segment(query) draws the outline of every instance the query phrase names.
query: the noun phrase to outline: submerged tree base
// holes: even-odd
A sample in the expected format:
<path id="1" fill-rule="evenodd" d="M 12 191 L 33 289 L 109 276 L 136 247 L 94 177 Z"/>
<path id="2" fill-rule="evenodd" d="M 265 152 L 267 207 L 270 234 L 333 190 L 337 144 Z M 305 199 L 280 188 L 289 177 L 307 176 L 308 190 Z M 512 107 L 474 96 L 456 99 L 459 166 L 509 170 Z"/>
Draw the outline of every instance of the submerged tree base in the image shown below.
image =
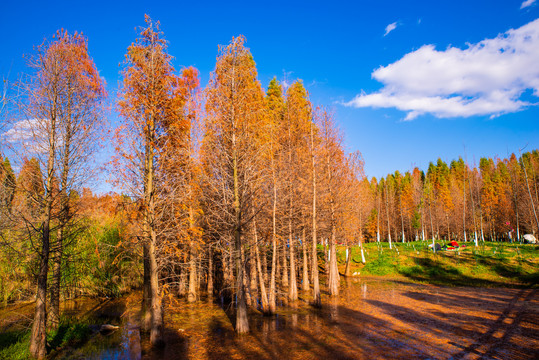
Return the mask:
<path id="1" fill-rule="evenodd" d="M 322 309 L 314 309 L 304 301 L 298 301 L 295 308 L 279 307 L 276 316 L 268 317 L 257 311 L 248 308 L 250 332 L 241 336 L 236 335 L 229 313 L 211 300 L 189 303 L 185 300 L 173 298 L 167 303 L 163 335 L 167 346 L 160 349 L 152 349 L 147 335 L 141 334 L 138 319 L 141 294 L 137 293 L 112 301 L 86 299 L 69 302 L 72 323 L 80 323 L 65 329 L 65 334 L 85 334 L 81 343 L 74 337 L 65 337 L 55 350 L 49 350 L 49 357 L 54 359 L 103 358 L 192 359 L 245 358 L 311 359 L 315 358 L 352 359 L 390 358 L 394 359 L 487 357 L 492 358 L 534 358 L 539 341 L 536 334 L 539 330 L 539 296 L 536 289 L 499 289 L 446 287 L 379 280 L 350 279 L 341 283 L 341 296 L 330 298 L 323 293 L 322 300 L 325 305 Z M 18 359 L 16 352 L 29 343 L 22 330 L 27 326 L 24 307 L 0 309 L 0 359 Z M 118 325 L 120 329 L 108 336 L 101 335 L 94 327 L 100 321 Z"/>

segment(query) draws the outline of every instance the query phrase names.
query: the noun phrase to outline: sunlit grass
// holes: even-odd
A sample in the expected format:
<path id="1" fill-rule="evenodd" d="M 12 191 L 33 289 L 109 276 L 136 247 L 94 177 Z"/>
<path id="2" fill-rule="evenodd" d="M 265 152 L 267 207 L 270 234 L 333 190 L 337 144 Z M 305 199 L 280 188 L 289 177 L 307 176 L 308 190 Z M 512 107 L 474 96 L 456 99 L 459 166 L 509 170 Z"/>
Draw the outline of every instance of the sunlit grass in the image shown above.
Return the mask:
<path id="1" fill-rule="evenodd" d="M 435 253 L 427 247 L 431 242 L 419 242 L 394 243 L 391 250 L 388 243 L 369 243 L 364 245 L 366 264 L 362 265 L 358 246 L 352 247 L 352 273 L 362 276 L 380 276 L 405 278 L 415 282 L 428 283 L 452 286 L 522 287 L 537 286 L 539 277 L 539 260 L 537 246 L 512 243 L 497 243 L 485 242 L 476 248 L 473 242 L 464 243 L 465 247 L 455 251 L 439 251 Z M 339 247 L 339 264 L 344 270 L 345 258 L 344 247 Z"/>

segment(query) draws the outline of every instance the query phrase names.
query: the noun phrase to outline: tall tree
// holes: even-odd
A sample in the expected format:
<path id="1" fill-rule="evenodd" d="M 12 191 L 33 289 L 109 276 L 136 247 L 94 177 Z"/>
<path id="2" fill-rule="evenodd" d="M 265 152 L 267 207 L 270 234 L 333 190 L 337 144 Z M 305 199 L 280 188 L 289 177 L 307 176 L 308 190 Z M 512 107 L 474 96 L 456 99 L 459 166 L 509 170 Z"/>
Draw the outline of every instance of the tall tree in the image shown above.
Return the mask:
<path id="1" fill-rule="evenodd" d="M 43 170 L 42 181 L 45 185 L 43 194 L 40 198 L 34 199 L 41 211 L 40 227 L 32 227 L 39 238 L 40 256 L 40 263 L 37 281 L 36 311 L 30 341 L 30 352 L 34 357 L 41 358 L 47 353 L 45 345 L 47 316 L 46 298 L 48 285 L 49 259 L 51 247 L 51 234 L 55 225 L 52 220 L 59 219 L 60 225 L 57 229 L 62 229 L 66 222 L 66 200 L 58 201 L 61 193 L 59 187 L 63 186 L 67 190 L 67 183 L 74 178 L 69 169 L 80 163 L 85 154 L 83 149 L 79 151 L 78 144 L 73 144 L 73 134 L 81 135 L 74 129 L 73 118 L 79 118 L 79 114 L 93 113 L 87 117 L 95 116 L 95 99 L 104 96 L 104 90 L 93 61 L 88 57 L 86 41 L 82 35 L 76 34 L 72 36 L 63 31 L 59 31 L 52 42 L 45 42 L 37 48 L 37 54 L 30 59 L 30 66 L 36 71 L 29 77 L 29 81 L 22 85 L 23 95 L 21 108 L 25 118 L 23 121 L 29 130 L 28 139 L 20 144 L 22 152 L 36 154 Z M 56 300 L 58 292 L 54 288 L 52 322 L 57 321 L 58 308 Z M 59 267 L 60 260 L 56 255 L 53 262 Z M 58 177 L 65 181 L 58 185 Z M 60 202 L 60 211 L 54 206 Z M 55 280 L 60 276 L 57 268 Z M 88 126 L 87 122 L 80 127 Z M 26 219 L 27 224 L 33 221 Z M 87 103 L 88 98 L 92 99 Z"/>
<path id="2" fill-rule="evenodd" d="M 277 242 L 277 211 L 279 184 L 278 178 L 279 174 L 278 162 L 281 151 L 280 138 L 284 125 L 284 117 L 285 105 L 282 93 L 282 88 L 274 77 L 269 84 L 265 100 L 266 112 L 268 117 L 269 145 L 268 154 L 271 172 L 271 202 L 272 206 L 271 211 L 271 235 L 272 253 L 269 298 L 269 313 L 273 314 L 276 310 L 276 280 Z"/>
<path id="3" fill-rule="evenodd" d="M 162 295 L 159 284 L 159 273 L 157 252 L 158 240 L 158 211 L 163 210 L 163 206 L 156 206 L 160 199 L 156 185 L 156 178 L 161 154 L 164 129 L 176 121 L 182 120 L 183 98 L 179 84 L 179 79 L 171 63 L 172 58 L 167 52 L 167 43 L 163 38 L 159 26 L 159 22 L 155 23 L 146 15 L 146 27 L 141 29 L 140 37 L 128 48 L 125 64 L 122 73 L 123 79 L 118 106 L 124 121 L 122 125 L 117 131 L 117 154 L 115 162 L 118 178 L 133 195 L 140 199 L 143 213 L 141 235 L 145 259 L 145 287 L 144 308 L 149 317 L 150 337 L 151 345 L 158 345 L 162 343 Z"/>
<path id="4" fill-rule="evenodd" d="M 58 127 L 58 133 L 61 140 L 57 150 L 57 177 L 59 181 L 58 206 L 58 224 L 56 240 L 53 247 L 53 279 L 51 285 L 51 305 L 50 318 L 52 327 L 57 327 L 60 319 L 60 286 L 62 274 L 62 257 L 66 239 L 79 231 L 78 224 L 74 223 L 77 207 L 70 195 L 73 191 L 82 191 L 82 187 L 94 174 L 91 162 L 100 142 L 103 131 L 103 102 L 106 95 L 104 84 L 93 61 L 89 56 L 86 38 L 80 34 L 69 35 L 66 31 L 60 31 L 58 35 L 59 51 L 63 52 L 64 62 L 64 75 L 65 89 L 61 96 L 61 110 Z"/>
<path id="5" fill-rule="evenodd" d="M 303 156 L 306 152 L 312 114 L 311 104 L 308 98 L 308 94 L 301 81 L 296 81 L 287 89 L 286 98 L 286 118 L 287 134 L 285 138 L 286 145 L 286 160 L 288 208 L 288 245 L 290 260 L 290 272 L 288 297 L 291 302 L 298 300 L 297 285 L 296 256 L 295 250 L 296 246 L 295 240 L 297 238 L 296 233 L 302 221 L 297 215 L 301 209 L 296 205 L 300 202 L 299 194 L 302 180 L 306 173 L 304 169 L 307 159 Z"/>
<path id="6" fill-rule="evenodd" d="M 265 119 L 263 103 L 264 95 L 258 79 L 255 63 L 249 49 L 244 46 L 245 39 L 242 35 L 233 39 L 227 47 L 220 47 L 215 70 L 211 75 L 207 90 L 207 100 L 206 107 L 208 115 L 207 132 L 205 138 L 205 164 L 210 182 L 210 194 L 213 198 L 209 208 L 213 230 L 224 239 L 231 237 L 234 243 L 234 260 L 236 271 L 236 333 L 244 333 L 249 331 L 246 303 L 246 291 L 244 282 L 245 264 L 243 260 L 245 229 L 253 219 L 252 214 L 257 212 L 260 205 L 256 203 L 261 190 L 260 176 L 263 153 L 266 149 L 261 133 L 265 128 Z"/>

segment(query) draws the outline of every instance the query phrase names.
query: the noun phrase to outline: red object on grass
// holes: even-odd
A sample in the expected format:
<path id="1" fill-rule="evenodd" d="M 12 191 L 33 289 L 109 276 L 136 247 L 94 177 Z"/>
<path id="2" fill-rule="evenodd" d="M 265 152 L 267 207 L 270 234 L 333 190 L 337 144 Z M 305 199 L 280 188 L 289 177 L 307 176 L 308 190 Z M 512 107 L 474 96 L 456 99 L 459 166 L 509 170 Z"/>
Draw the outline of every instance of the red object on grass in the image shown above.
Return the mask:
<path id="1" fill-rule="evenodd" d="M 459 247 L 458 243 L 455 241 L 451 241 L 450 244 L 451 246 L 455 247 Z"/>

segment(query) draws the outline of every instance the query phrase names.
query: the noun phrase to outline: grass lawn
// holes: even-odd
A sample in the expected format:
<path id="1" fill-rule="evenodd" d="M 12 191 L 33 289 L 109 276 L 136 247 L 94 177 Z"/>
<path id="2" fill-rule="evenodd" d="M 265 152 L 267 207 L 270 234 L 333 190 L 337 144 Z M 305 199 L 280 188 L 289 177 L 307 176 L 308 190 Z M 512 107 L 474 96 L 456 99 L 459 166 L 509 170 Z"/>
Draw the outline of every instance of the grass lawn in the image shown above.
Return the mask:
<path id="1" fill-rule="evenodd" d="M 427 247 L 430 242 L 393 243 L 393 248 L 389 249 L 389 243 L 369 243 L 364 245 L 366 264 L 362 264 L 360 251 L 357 245 L 352 248 L 352 262 L 351 273 L 361 276 L 381 276 L 395 278 L 405 278 L 415 282 L 452 286 L 497 287 L 537 287 L 539 280 L 539 245 L 493 242 L 482 243 L 476 248 L 473 242 L 459 243 L 462 247 L 457 251 L 439 251 L 435 253 Z M 344 274 L 345 260 L 345 252 L 344 247 L 338 247 L 339 271 Z M 443 245 L 443 241 L 438 242 Z"/>

